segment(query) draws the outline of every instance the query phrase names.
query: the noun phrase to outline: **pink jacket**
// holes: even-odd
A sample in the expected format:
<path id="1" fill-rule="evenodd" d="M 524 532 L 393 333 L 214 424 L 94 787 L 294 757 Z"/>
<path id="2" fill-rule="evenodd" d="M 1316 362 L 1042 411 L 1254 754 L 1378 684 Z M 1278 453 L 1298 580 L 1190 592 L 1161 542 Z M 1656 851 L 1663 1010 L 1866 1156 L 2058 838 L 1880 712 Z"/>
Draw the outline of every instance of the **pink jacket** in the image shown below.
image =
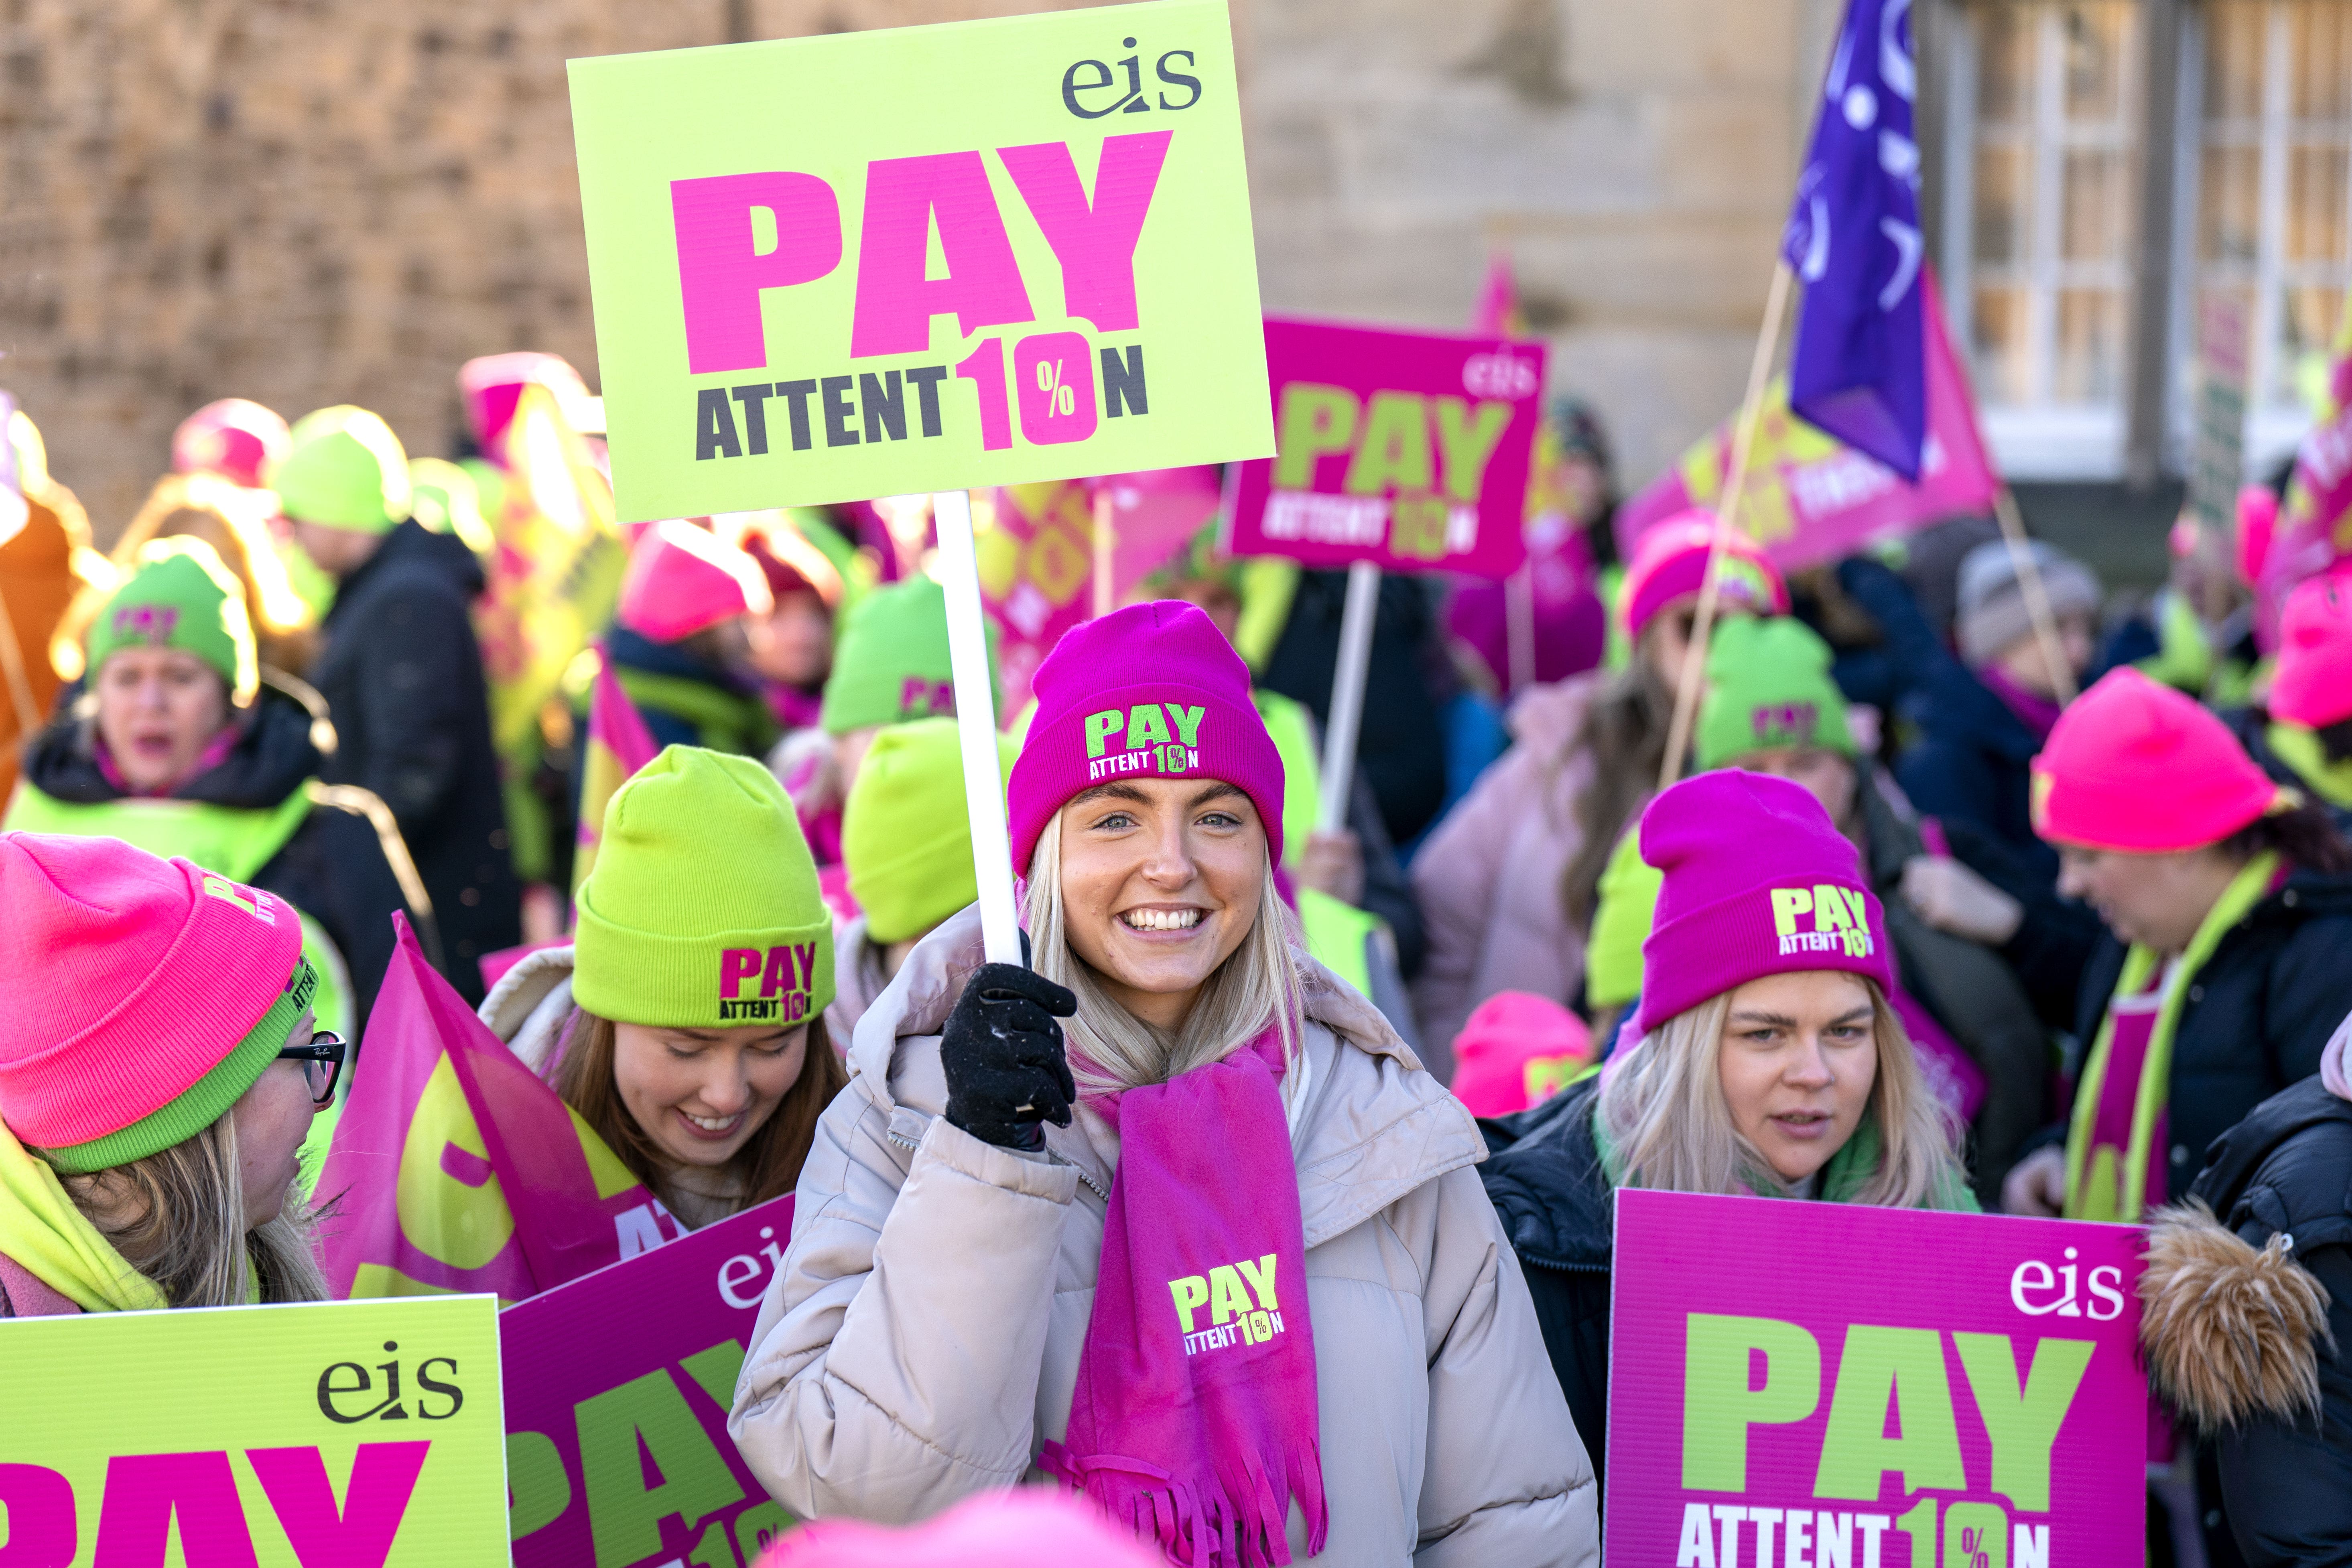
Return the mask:
<path id="1" fill-rule="evenodd" d="M 1424 919 L 1428 947 L 1412 997 L 1427 1039 L 1450 1043 L 1477 1005 L 1502 990 L 1522 991 L 1570 1004 L 1581 980 L 1584 932 L 1570 926 L 1562 906 L 1561 883 L 1582 842 L 1575 804 L 1593 773 L 1588 754 L 1567 755 L 1602 677 L 1594 673 L 1529 689 L 1514 703 L 1507 720 L 1515 741 L 1422 845 L 1412 861 L 1412 882 Z"/>

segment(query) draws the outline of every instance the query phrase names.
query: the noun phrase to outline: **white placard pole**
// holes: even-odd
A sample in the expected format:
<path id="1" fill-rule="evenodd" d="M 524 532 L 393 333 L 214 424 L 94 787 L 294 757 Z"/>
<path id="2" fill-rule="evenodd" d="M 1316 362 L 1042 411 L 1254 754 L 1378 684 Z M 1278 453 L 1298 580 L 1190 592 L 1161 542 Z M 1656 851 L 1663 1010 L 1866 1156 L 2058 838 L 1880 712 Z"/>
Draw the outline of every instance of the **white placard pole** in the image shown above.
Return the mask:
<path id="1" fill-rule="evenodd" d="M 990 675 L 969 492 L 959 490 L 933 494 L 965 789 L 986 957 L 989 962 L 1018 964 L 1023 963 L 996 731 L 993 691 Z"/>
<path id="2" fill-rule="evenodd" d="M 1360 561 L 1350 563 L 1321 770 L 1318 830 L 1339 832 L 1346 826 L 1381 572 L 1375 562 Z"/>

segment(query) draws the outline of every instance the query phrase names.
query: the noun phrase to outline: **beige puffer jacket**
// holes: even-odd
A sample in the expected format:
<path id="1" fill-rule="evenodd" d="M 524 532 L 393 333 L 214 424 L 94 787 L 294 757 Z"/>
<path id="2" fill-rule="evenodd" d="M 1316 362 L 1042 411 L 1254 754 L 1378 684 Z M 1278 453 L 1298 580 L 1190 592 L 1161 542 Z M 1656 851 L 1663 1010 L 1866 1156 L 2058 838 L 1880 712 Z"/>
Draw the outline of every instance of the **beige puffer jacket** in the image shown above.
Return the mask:
<path id="1" fill-rule="evenodd" d="M 938 1031 L 981 956 L 977 911 L 967 910 L 925 940 L 856 1030 L 849 1085 L 824 1115 L 800 1183 L 793 1246 L 761 1308 L 729 1426 L 751 1469 L 794 1514 L 902 1521 L 929 1516 L 973 1493 L 1034 1479 L 1042 1442 L 1064 1436 L 1095 1289 L 1117 1133 L 1083 1106 L 1070 1130 L 1046 1127 L 1047 1156 L 1034 1160 L 981 1142 L 947 1121 Z M 1485 1149 L 1470 1114 L 1418 1065 L 1370 1004 L 1318 968 L 1307 991 L 1306 1096 L 1293 1115 L 1330 1530 L 1318 1564 L 1524 1567 L 1598 1563 L 1597 1498 L 1592 1470 L 1549 1362 L 1520 1269 L 1472 1167 Z M 1297 1509 L 1288 1532 L 1295 1561 L 1307 1562 Z"/>

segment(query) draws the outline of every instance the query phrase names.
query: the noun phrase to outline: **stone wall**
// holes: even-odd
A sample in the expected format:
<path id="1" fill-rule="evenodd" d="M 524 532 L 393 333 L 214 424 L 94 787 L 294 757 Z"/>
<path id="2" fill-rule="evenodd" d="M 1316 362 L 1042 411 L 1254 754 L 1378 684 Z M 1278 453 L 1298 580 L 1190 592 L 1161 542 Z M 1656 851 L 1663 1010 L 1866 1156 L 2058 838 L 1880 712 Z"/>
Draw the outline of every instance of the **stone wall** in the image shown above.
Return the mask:
<path id="1" fill-rule="evenodd" d="M 1034 10 L 1041 0 L 0 0 L 0 377 L 44 428 L 57 474 L 83 495 L 102 541 L 121 528 L 165 460 L 171 428 L 187 410 L 217 395 L 249 395 L 289 415 L 341 400 L 378 408 L 417 452 L 446 450 L 459 424 L 452 374 L 465 357 L 522 346 L 554 350 L 596 374 L 562 63 L 567 57 Z M 1445 325 L 1465 323 L 1491 248 L 1517 258 L 1531 318 L 1555 342 L 1558 386 L 1591 396 L 1618 430 L 1630 479 L 1647 476 L 1737 399 L 1832 3 L 1808 0 L 1234 0 L 1267 307 Z"/>

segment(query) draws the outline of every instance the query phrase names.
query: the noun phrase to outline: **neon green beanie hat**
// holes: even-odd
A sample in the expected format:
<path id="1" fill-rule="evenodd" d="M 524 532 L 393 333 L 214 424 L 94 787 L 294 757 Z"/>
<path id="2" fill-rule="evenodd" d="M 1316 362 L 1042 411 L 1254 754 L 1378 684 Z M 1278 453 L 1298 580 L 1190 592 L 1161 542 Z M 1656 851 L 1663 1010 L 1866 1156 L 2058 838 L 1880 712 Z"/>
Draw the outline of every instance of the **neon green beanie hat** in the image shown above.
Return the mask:
<path id="1" fill-rule="evenodd" d="M 865 912 L 867 937 L 886 944 L 920 935 L 978 898 L 957 721 L 940 717 L 885 728 L 864 758 L 845 804 L 842 843 L 849 889 Z M 1008 775 L 1018 748 L 1000 736 L 1000 772 Z"/>
<path id="2" fill-rule="evenodd" d="M 1708 691 L 1697 721 L 1695 739 L 1697 768 L 1711 772 L 1753 752 L 1784 748 L 1829 750 L 1853 758 L 1857 751 L 1847 722 L 1846 700 L 1831 677 L 1832 651 L 1814 632 L 1790 616 L 1762 618 L 1733 617 L 1716 626 L 1707 659 Z"/>
<path id="3" fill-rule="evenodd" d="M 860 729 L 955 712 L 943 588 L 929 577 L 918 575 L 873 591 L 850 614 L 839 638 L 823 703 L 821 726 L 828 734 L 840 735 Z"/>
<path id="4" fill-rule="evenodd" d="M 412 459 L 408 465 L 412 493 L 412 516 L 427 530 L 455 535 L 478 556 L 487 556 L 495 550 L 495 541 L 480 508 L 478 489 L 472 474 L 454 462 L 434 457 Z"/>
<path id="5" fill-rule="evenodd" d="M 610 798 L 594 867 L 579 892 L 573 992 L 578 1005 L 599 1017 L 656 1027 L 723 1028 L 753 1024 L 796 1026 L 820 1015 L 835 995 L 832 926 L 813 861 L 789 796 L 759 761 L 673 744 L 635 774 Z"/>
<path id="6" fill-rule="evenodd" d="M 187 535 L 152 541 L 140 550 L 134 572 L 98 613 L 88 632 L 88 668 L 93 677 L 113 653 L 131 647 L 169 647 L 193 655 L 218 672 L 239 708 L 250 704 L 258 688 L 257 648 L 242 587 L 208 543 Z"/>
<path id="7" fill-rule="evenodd" d="M 309 414 L 291 426 L 292 448 L 270 473 L 270 487 L 278 493 L 283 515 L 295 521 L 364 533 L 385 532 L 411 515 L 412 492 L 406 457 L 397 437 L 379 416 L 353 405 L 336 405 Z"/>

